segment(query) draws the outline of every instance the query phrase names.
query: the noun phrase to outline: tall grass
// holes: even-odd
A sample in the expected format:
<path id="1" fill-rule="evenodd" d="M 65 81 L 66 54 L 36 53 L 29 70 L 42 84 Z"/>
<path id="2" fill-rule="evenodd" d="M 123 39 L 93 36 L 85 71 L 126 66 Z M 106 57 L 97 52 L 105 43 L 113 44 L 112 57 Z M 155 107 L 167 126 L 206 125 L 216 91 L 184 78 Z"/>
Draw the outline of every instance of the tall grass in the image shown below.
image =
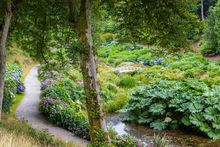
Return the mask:
<path id="1" fill-rule="evenodd" d="M 1 128 L 0 131 L 0 147 L 41 147 L 40 143 L 23 134 L 19 134 L 19 135 L 13 132 L 9 132 L 5 129 Z"/>
<path id="2" fill-rule="evenodd" d="M 76 147 L 76 145 L 72 143 L 68 142 L 65 142 L 53 137 L 53 136 L 49 134 L 46 130 L 39 131 L 34 129 L 25 122 L 15 119 L 14 116 L 8 115 L 3 115 L 3 119 L 0 126 L 0 147 Z"/>

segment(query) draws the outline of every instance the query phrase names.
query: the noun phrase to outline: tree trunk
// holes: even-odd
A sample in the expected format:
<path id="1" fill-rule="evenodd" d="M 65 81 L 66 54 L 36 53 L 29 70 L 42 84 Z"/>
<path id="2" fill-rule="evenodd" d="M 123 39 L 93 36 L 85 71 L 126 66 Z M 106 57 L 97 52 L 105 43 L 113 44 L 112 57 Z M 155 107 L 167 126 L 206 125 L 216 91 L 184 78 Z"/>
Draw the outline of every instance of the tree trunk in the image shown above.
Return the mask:
<path id="1" fill-rule="evenodd" d="M 6 66 L 6 45 L 9 29 L 11 22 L 12 14 L 12 10 L 11 8 L 12 4 L 11 0 L 5 0 L 5 9 L 4 20 L 2 30 L 0 30 L 0 119 L 1 121 L 2 111 L 3 98 L 4 90 L 4 81 Z"/>
<path id="2" fill-rule="evenodd" d="M 204 2 L 205 1 L 201 0 L 201 19 L 204 20 Z"/>
<path id="3" fill-rule="evenodd" d="M 105 121 L 103 109 L 103 103 L 100 94 L 99 86 L 97 80 L 97 76 L 96 65 L 94 55 L 94 51 L 92 35 L 91 30 L 91 0 L 81 0 L 80 15 L 77 26 L 77 31 L 81 47 L 81 68 L 83 76 L 84 86 L 86 98 L 86 103 L 89 120 L 90 128 L 90 133 L 91 141 L 93 145 L 100 146 L 105 143 L 109 143 L 110 140 L 107 131 L 106 123 Z"/>

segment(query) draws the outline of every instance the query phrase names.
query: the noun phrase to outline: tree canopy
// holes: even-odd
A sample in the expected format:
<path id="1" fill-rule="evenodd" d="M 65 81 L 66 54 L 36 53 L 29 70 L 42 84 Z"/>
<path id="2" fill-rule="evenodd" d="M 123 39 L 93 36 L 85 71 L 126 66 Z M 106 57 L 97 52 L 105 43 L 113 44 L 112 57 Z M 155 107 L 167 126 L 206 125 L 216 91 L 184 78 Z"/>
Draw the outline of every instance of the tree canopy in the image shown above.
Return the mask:
<path id="1" fill-rule="evenodd" d="M 186 45 L 186 41 L 188 37 L 189 32 L 194 29 L 198 24 L 197 16 L 192 10 L 193 6 L 197 5 L 197 0 L 188 1 L 188 0 L 156 0 L 158 1 L 150 0 L 147 1 L 143 0 L 121 0 L 116 2 L 108 1 L 107 6 L 115 17 L 116 22 L 119 29 L 124 38 L 132 38 L 141 41 L 146 40 L 150 40 L 155 44 L 163 46 L 178 47 L 182 47 Z"/>

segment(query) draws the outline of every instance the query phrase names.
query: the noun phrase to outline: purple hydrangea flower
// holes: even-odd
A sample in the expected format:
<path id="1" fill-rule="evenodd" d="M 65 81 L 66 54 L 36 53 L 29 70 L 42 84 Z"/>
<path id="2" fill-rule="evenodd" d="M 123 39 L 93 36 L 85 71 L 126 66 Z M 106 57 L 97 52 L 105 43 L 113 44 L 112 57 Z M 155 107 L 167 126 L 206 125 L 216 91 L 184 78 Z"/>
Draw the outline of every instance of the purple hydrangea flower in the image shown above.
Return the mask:
<path id="1" fill-rule="evenodd" d="M 53 84 L 58 81 L 62 79 L 60 78 L 53 78 L 55 79 L 50 78 L 45 80 L 44 80 L 41 85 L 41 90 L 42 90 L 53 87 Z"/>
<path id="2" fill-rule="evenodd" d="M 83 81 L 77 81 L 76 80 L 75 85 L 79 86 L 83 86 L 84 85 Z"/>
<path id="3" fill-rule="evenodd" d="M 45 97 L 42 101 L 43 106 L 44 105 L 55 104 L 63 104 L 64 107 L 67 107 L 67 103 L 64 101 L 60 99 L 46 98 Z"/>

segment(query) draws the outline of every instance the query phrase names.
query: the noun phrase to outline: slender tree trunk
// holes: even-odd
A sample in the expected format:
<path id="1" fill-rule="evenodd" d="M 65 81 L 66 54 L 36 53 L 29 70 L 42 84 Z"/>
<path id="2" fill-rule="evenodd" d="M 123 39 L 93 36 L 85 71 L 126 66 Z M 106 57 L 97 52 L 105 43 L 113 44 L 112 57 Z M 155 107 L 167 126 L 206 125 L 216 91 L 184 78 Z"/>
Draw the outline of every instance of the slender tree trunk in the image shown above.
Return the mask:
<path id="1" fill-rule="evenodd" d="M 201 19 L 204 20 L 204 2 L 205 1 L 201 0 Z"/>
<path id="2" fill-rule="evenodd" d="M 104 143 L 109 143 L 110 140 L 107 131 L 106 123 L 105 121 L 103 109 L 103 103 L 100 94 L 99 86 L 97 80 L 97 76 L 96 65 L 94 55 L 94 51 L 92 35 L 91 30 L 91 0 L 81 0 L 80 16 L 78 21 L 77 30 L 80 43 L 81 47 L 81 69 L 83 74 L 83 78 L 85 90 L 86 98 L 86 103 L 89 120 L 91 141 L 93 145 L 100 146 Z"/>
<path id="3" fill-rule="evenodd" d="M 5 9 L 4 20 L 2 30 L 0 30 L 0 119 L 1 121 L 2 111 L 3 98 L 4 90 L 4 81 L 6 66 L 6 45 L 9 29 L 11 23 L 12 13 L 12 4 L 11 0 L 5 0 Z"/>

